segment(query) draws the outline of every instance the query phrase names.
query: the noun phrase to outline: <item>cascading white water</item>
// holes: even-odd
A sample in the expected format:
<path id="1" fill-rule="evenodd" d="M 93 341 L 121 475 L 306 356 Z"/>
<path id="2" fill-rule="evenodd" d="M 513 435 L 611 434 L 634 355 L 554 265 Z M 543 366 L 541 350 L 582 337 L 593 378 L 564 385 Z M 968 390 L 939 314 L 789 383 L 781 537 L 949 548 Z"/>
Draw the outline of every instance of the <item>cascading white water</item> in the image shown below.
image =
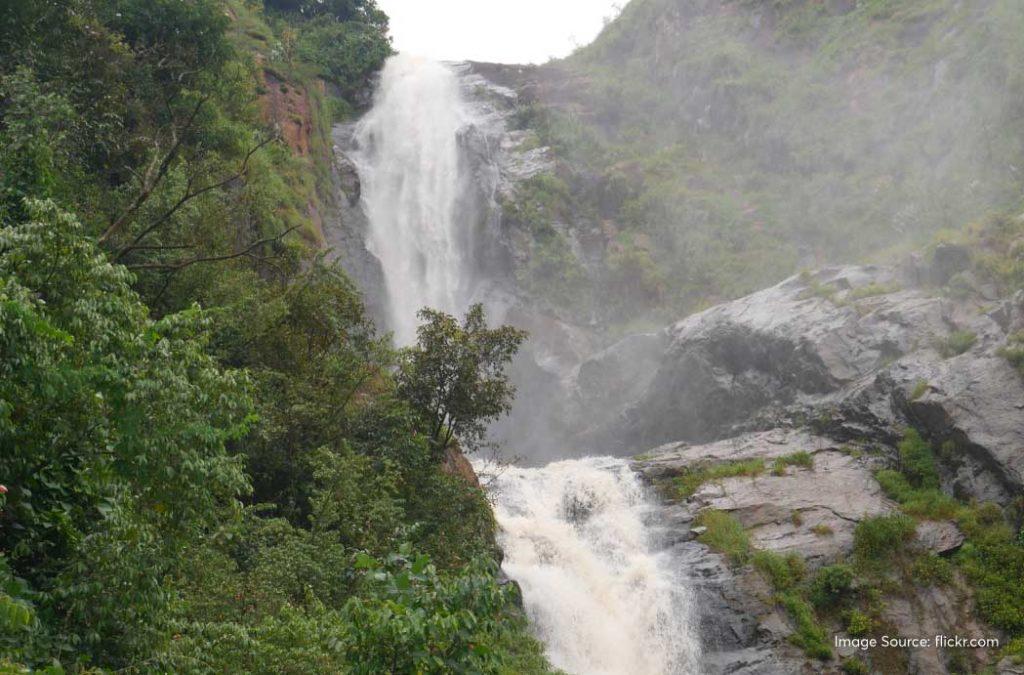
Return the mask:
<path id="1" fill-rule="evenodd" d="M 664 557 L 655 551 L 643 518 L 654 505 L 625 461 L 605 457 L 556 462 L 540 469 L 505 468 L 490 485 L 505 553 L 504 570 L 521 585 L 528 614 L 554 665 L 570 673 L 593 675 L 699 673 L 697 641 L 690 621 L 688 593 Z M 475 121 L 461 95 L 458 76 L 443 64 L 397 55 L 384 68 L 373 108 L 356 129 L 356 151 L 352 156 L 361 175 L 363 203 L 369 222 L 369 246 L 381 262 L 386 282 L 391 326 L 399 345 L 414 341 L 418 310 L 426 306 L 457 314 L 465 306 L 468 283 L 467 253 L 461 247 L 472 224 L 460 208 L 470 184 L 469 169 L 460 159 L 459 134 Z"/>
<path id="2" fill-rule="evenodd" d="M 456 314 L 463 309 L 461 282 L 464 278 L 464 253 L 460 244 L 458 205 L 468 185 L 461 166 L 457 134 L 473 119 L 461 95 L 456 73 L 443 64 L 400 54 L 386 61 L 372 110 L 359 124 L 355 137 L 358 148 L 353 157 L 361 175 L 364 206 L 370 225 L 368 247 L 381 261 L 386 281 L 392 330 L 399 345 L 414 342 L 418 311 L 425 306 Z"/>
<path id="3" fill-rule="evenodd" d="M 500 527 L 505 572 L 520 584 L 531 624 L 545 644 L 552 664 L 572 674 L 640 675 L 691 674 L 699 672 L 699 645 L 691 619 L 689 592 L 674 572 L 667 557 L 656 552 L 644 520 L 653 505 L 634 472 L 619 458 L 587 458 L 555 462 L 543 468 L 507 468 L 494 475 L 490 489 Z"/>

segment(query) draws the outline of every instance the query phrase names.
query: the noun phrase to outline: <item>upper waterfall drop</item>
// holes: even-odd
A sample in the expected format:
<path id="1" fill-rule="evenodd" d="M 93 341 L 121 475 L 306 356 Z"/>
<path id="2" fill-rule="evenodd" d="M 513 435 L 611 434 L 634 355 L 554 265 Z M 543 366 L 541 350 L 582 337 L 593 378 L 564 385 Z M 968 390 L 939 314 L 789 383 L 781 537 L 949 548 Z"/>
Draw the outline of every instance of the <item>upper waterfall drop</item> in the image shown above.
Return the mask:
<path id="1" fill-rule="evenodd" d="M 459 207 L 469 191 L 469 180 L 460 155 L 459 132 L 472 123 L 472 115 L 461 94 L 458 76 L 444 64 L 412 56 L 398 55 L 390 58 L 383 69 L 373 108 L 359 124 L 355 132 L 356 152 L 352 154 L 362 179 L 364 207 L 370 224 L 368 248 L 381 260 L 388 298 L 390 326 L 400 346 L 414 342 L 418 311 L 426 306 L 453 314 L 461 311 L 466 300 L 466 223 L 459 216 Z"/>

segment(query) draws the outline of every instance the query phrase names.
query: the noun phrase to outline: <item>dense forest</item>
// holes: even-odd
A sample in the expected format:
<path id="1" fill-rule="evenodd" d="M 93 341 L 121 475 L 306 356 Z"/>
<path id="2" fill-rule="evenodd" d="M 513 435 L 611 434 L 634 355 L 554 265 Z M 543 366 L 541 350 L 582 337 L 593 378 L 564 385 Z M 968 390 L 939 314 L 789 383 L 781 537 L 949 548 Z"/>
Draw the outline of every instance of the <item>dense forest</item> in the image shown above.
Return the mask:
<path id="1" fill-rule="evenodd" d="M 368 81 L 391 51 L 387 18 L 371 0 L 48 0 L 2 3 L 0 21 L 0 669 L 4 672 L 532 672 L 546 669 L 538 644 L 528 635 L 513 587 L 498 582 L 493 517 L 481 490 L 455 469 L 462 460 L 452 436 L 482 442 L 483 423 L 506 410 L 513 393 L 503 369 L 524 336 L 511 328 L 488 329 L 478 308 L 461 322 L 440 313 L 424 313 L 419 345 L 398 353 L 375 331 L 346 275 L 323 258 L 319 215 L 331 207 L 329 126 L 365 104 Z"/>

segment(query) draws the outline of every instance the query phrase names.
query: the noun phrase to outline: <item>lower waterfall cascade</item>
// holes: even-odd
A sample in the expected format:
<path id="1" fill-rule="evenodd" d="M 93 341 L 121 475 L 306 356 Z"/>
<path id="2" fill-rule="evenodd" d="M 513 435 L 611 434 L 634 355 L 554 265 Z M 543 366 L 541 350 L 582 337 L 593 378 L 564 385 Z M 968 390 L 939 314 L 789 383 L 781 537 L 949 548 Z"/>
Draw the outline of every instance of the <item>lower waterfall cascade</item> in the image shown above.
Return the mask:
<path id="1" fill-rule="evenodd" d="M 496 472 L 488 485 L 501 531 L 500 542 L 505 554 L 503 570 L 520 585 L 531 625 L 545 644 L 552 664 L 568 672 L 591 675 L 652 675 L 699 672 L 699 642 L 691 614 L 693 606 L 688 588 L 678 577 L 667 554 L 658 552 L 644 518 L 656 505 L 625 460 L 603 457 L 557 461 L 541 468 L 507 467 Z M 481 465 L 480 472 L 486 477 L 488 468 Z"/>

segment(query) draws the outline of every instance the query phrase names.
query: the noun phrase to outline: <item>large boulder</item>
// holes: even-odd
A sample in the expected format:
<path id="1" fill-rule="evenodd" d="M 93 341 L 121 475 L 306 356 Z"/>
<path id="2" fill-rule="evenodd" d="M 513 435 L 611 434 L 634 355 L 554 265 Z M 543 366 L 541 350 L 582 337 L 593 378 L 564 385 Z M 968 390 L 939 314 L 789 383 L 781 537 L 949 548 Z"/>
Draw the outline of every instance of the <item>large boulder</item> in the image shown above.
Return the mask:
<path id="1" fill-rule="evenodd" d="M 960 496 L 1003 501 L 1024 487 L 1024 380 L 999 353 L 1008 336 L 1024 323 L 1021 296 L 993 304 L 980 298 L 952 299 L 931 288 L 901 288 L 902 276 L 892 268 L 849 265 L 793 277 L 771 288 L 688 317 L 668 328 L 664 339 L 668 346 L 659 357 L 644 354 L 631 380 L 616 389 L 622 393 L 618 408 L 608 411 L 601 377 L 576 377 L 579 396 L 601 410 L 600 420 L 580 434 L 588 444 L 610 452 L 630 455 L 652 446 L 675 441 L 707 442 L 762 428 L 811 426 L 829 438 L 852 441 L 865 440 L 892 445 L 909 425 L 921 429 L 937 446 L 945 445 L 954 459 L 947 482 Z M 593 366 L 583 365 L 598 374 L 630 372 L 615 366 L 615 359 L 600 355 Z"/>

